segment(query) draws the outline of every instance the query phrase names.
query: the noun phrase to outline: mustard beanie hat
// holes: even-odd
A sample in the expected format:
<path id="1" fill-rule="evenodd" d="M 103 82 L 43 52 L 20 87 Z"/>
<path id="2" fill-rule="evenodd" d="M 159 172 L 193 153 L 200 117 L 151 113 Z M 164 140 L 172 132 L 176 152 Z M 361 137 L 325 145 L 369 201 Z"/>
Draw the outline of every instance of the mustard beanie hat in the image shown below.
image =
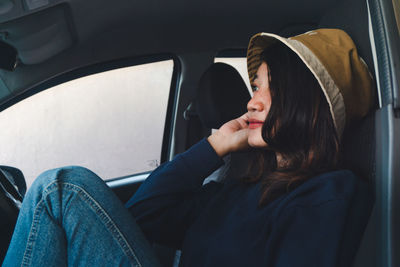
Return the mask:
<path id="1" fill-rule="evenodd" d="M 375 84 L 366 64 L 358 54 L 357 50 L 353 41 L 344 31 L 337 29 L 317 29 L 292 37 L 286 38 L 270 33 L 259 33 L 253 36 L 250 41 L 247 52 L 247 63 L 248 73 L 251 83 L 261 62 L 260 54 L 272 44 L 277 42 L 281 42 L 294 51 L 310 70 L 319 83 L 330 107 L 330 111 L 339 137 L 342 135 L 345 125 L 350 123 L 354 120 L 360 119 L 365 116 L 374 105 L 375 101 Z"/>

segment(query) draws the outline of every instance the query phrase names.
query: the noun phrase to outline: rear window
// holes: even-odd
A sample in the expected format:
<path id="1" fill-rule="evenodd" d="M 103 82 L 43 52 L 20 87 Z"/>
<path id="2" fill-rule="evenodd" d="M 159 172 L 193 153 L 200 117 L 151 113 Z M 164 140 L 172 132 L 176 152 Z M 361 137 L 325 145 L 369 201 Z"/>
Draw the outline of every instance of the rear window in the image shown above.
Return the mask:
<path id="1" fill-rule="evenodd" d="M 0 126 L 2 130 L 0 137 L 1 148 L 0 153 L 0 164 L 14 166 L 22 170 L 29 186 L 40 173 L 48 169 L 71 165 L 80 165 L 92 170 L 105 180 L 152 170 L 159 165 L 160 161 L 163 135 L 174 64 L 172 59 L 158 62 L 132 66 L 107 71 L 75 79 L 53 87 L 32 96 L 0 112 Z"/>

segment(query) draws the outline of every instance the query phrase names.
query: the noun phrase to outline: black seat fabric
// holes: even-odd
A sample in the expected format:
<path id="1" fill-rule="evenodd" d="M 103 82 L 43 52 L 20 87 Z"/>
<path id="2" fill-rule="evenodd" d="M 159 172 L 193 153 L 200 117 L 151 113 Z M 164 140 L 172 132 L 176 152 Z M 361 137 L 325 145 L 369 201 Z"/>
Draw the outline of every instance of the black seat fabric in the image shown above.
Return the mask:
<path id="1" fill-rule="evenodd" d="M 206 128 L 214 129 L 218 129 L 226 122 L 240 116 L 246 112 L 247 103 L 250 99 L 250 95 L 244 82 L 237 70 L 233 67 L 227 64 L 221 63 L 214 63 L 205 71 L 200 80 L 196 98 L 194 102 L 197 112 L 201 121 Z"/>
<path id="2" fill-rule="evenodd" d="M 200 79 L 195 98 L 185 111 L 185 117 L 188 121 L 186 149 L 187 149 L 204 137 L 208 136 L 211 132 L 211 129 L 218 129 L 226 122 L 240 116 L 246 112 L 247 106 L 247 102 L 251 99 L 246 85 L 237 70 L 233 67 L 224 63 L 215 63 L 206 69 Z"/>

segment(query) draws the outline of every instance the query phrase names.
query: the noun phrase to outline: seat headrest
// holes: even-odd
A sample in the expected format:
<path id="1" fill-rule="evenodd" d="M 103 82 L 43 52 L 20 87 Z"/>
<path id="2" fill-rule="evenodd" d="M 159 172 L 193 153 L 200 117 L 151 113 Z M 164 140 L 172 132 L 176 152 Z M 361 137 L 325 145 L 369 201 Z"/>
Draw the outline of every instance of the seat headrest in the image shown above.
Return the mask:
<path id="1" fill-rule="evenodd" d="M 239 73 L 234 67 L 224 63 L 214 63 L 205 71 L 200 80 L 196 98 L 195 99 L 194 104 L 200 119 L 204 126 L 211 129 L 218 129 L 226 122 L 240 116 L 246 112 L 247 108 L 247 103 L 250 99 L 250 95 L 246 85 Z"/>

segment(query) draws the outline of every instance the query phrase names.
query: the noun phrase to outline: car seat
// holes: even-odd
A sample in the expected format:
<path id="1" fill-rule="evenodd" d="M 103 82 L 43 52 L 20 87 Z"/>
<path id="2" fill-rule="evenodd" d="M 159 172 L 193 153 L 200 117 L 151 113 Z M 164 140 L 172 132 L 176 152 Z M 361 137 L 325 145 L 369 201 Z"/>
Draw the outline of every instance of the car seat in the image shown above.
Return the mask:
<path id="1" fill-rule="evenodd" d="M 247 103 L 250 99 L 250 95 L 246 86 L 238 71 L 233 67 L 224 63 L 214 63 L 206 69 L 200 79 L 195 98 L 188 106 L 184 114 L 185 119 L 193 123 L 188 127 L 193 129 L 197 128 L 202 129 L 198 135 L 192 134 L 188 139 L 187 148 L 210 134 L 212 129 L 218 129 L 226 122 L 242 115 L 247 111 Z M 194 122 L 199 125 L 194 126 Z"/>
<path id="2" fill-rule="evenodd" d="M 370 114 L 360 121 L 346 128 L 342 140 L 342 163 L 345 168 L 352 170 L 355 174 L 368 180 L 371 186 L 375 189 L 377 176 L 376 155 L 376 145 L 377 141 L 376 130 L 377 121 L 376 112 L 378 108 L 378 104 L 376 104 L 376 109 L 370 112 Z M 368 11 L 366 1 L 360 0 L 354 0 L 352 1 L 343 1 L 334 8 L 328 13 L 323 15 L 319 23 L 319 28 L 339 28 L 344 30 L 351 36 L 357 47 L 359 54 L 365 61 L 374 77 L 374 64 L 372 56 L 371 45 L 368 24 Z M 370 216 L 362 239 L 357 252 L 353 267 L 367 267 L 378 266 L 377 249 L 377 219 L 377 208 L 374 207 Z"/>
<path id="3" fill-rule="evenodd" d="M 250 95 L 246 85 L 239 73 L 234 67 L 224 63 L 213 63 L 203 74 L 200 79 L 195 99 L 189 105 L 184 114 L 185 118 L 189 121 L 188 126 L 188 136 L 187 149 L 201 139 L 210 135 L 212 129 L 219 129 L 224 123 L 240 116 L 247 112 L 247 103 L 250 99 Z M 227 170 L 231 170 L 231 165 L 238 165 L 231 163 L 231 155 L 224 157 L 225 165 L 206 178 L 204 183 L 214 180 L 221 180 L 228 176 Z M 240 167 L 245 164 L 239 162 Z"/>

